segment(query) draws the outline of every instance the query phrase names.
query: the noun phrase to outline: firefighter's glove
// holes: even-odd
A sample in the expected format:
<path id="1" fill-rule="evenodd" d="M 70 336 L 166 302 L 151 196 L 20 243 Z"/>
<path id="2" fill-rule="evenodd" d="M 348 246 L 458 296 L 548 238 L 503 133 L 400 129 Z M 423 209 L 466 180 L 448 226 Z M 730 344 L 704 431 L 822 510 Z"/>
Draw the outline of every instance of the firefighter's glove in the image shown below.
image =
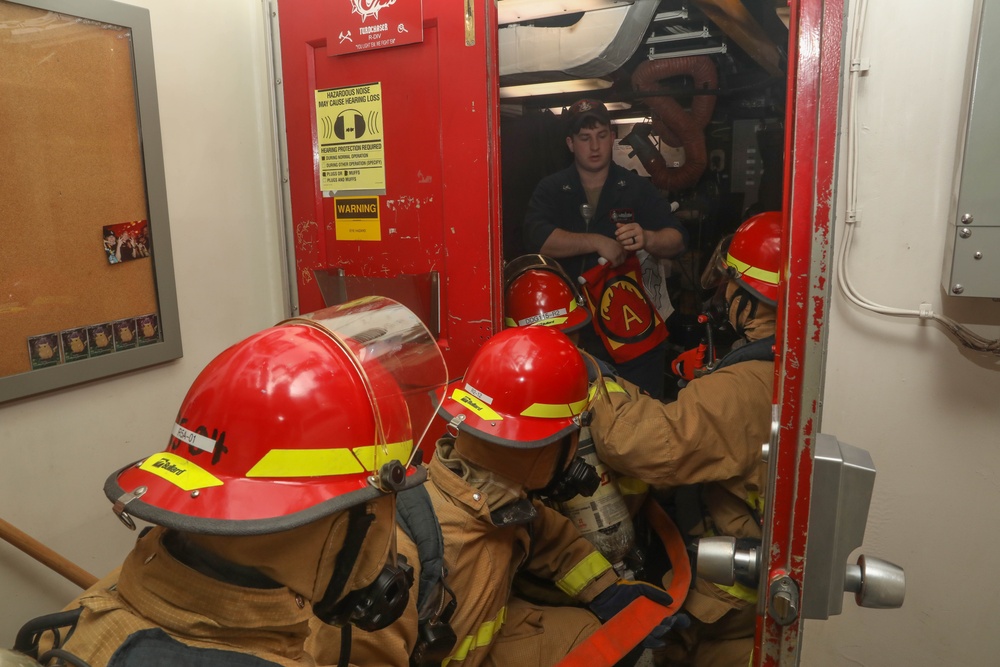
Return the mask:
<path id="1" fill-rule="evenodd" d="M 668 606 L 673 602 L 672 597 L 661 588 L 644 582 L 638 582 L 621 579 L 596 596 L 589 605 L 590 609 L 602 622 L 606 622 L 624 609 L 632 602 L 640 597 L 646 597 L 663 606 Z M 673 628 L 681 629 L 689 625 L 689 619 L 683 613 L 665 617 L 642 642 L 643 648 L 661 648 L 666 644 L 661 638 Z"/>

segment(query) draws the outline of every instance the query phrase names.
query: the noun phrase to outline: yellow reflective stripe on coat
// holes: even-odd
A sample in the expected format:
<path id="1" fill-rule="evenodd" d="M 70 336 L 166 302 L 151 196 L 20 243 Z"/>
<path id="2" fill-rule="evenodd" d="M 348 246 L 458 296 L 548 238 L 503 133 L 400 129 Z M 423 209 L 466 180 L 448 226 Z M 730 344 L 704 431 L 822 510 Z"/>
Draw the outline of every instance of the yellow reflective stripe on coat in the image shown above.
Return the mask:
<path id="1" fill-rule="evenodd" d="M 585 398 L 570 404 L 549 404 L 535 403 L 530 406 L 521 412 L 521 416 L 548 418 L 570 418 L 580 414 L 587 405 L 589 400 Z"/>
<path id="2" fill-rule="evenodd" d="M 589 584 L 612 567 L 609 561 L 599 552 L 595 551 L 583 559 L 576 565 L 561 579 L 555 583 L 558 588 L 571 597 L 575 597 Z"/>
<path id="3" fill-rule="evenodd" d="M 624 387 L 612 380 L 605 378 L 605 387 L 609 393 L 627 393 Z"/>
<path id="4" fill-rule="evenodd" d="M 610 393 L 626 393 L 626 390 L 619 384 L 609 378 L 603 377 L 606 390 Z M 589 397 L 591 401 L 594 399 L 599 389 L 597 382 L 593 382 L 590 387 L 589 392 Z"/>
<path id="5" fill-rule="evenodd" d="M 455 652 L 441 663 L 442 667 L 453 661 L 460 661 L 465 659 L 471 651 L 491 644 L 495 636 L 503 626 L 506 620 L 507 607 L 503 606 L 499 611 L 494 619 L 481 624 L 475 633 L 467 636 L 458 643 Z"/>
<path id="6" fill-rule="evenodd" d="M 752 266 L 735 258 L 731 254 L 727 256 L 727 264 L 735 269 L 741 276 L 754 278 L 769 284 L 777 285 L 779 281 L 779 274 L 776 272 L 768 271 L 764 269 Z"/>
<path id="7" fill-rule="evenodd" d="M 404 442 L 369 446 L 355 448 L 353 451 L 341 448 L 315 449 L 274 449 L 266 453 L 247 473 L 247 477 L 289 478 L 359 474 L 375 471 L 384 463 L 394 459 L 398 460 L 405 464 L 412 450 L 412 439 Z"/>
<path id="8" fill-rule="evenodd" d="M 720 584 L 715 584 L 718 588 L 732 596 L 750 603 L 756 603 L 758 596 L 757 590 L 748 587 L 738 582 L 731 586 L 727 586 Z"/>
<path id="9" fill-rule="evenodd" d="M 622 495 L 641 495 L 649 491 L 649 484 L 636 478 L 624 476 L 617 477 L 619 490 Z"/>

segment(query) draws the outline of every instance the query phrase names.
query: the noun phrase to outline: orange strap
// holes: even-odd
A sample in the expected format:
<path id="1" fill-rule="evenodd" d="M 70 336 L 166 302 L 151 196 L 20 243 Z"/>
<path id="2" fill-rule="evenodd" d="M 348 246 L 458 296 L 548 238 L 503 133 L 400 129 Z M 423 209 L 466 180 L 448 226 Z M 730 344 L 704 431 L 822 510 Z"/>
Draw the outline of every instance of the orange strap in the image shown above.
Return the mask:
<path id="1" fill-rule="evenodd" d="M 673 568 L 673 578 L 667 592 L 671 595 L 673 602 L 669 608 L 675 613 L 684 602 L 691 584 L 692 576 L 690 560 L 685 543 L 677 527 L 667 513 L 651 496 L 647 496 L 642 508 L 651 526 L 659 536 L 664 546 Z"/>
<path id="2" fill-rule="evenodd" d="M 684 602 L 691 582 L 691 568 L 684 542 L 675 524 L 655 500 L 647 496 L 643 509 L 647 519 L 662 541 L 673 568 L 673 579 L 667 591 L 674 600 L 669 606 L 662 606 L 645 597 L 638 598 L 602 626 L 558 663 L 558 667 L 611 667 L 644 639 L 665 617 L 675 614 Z"/>

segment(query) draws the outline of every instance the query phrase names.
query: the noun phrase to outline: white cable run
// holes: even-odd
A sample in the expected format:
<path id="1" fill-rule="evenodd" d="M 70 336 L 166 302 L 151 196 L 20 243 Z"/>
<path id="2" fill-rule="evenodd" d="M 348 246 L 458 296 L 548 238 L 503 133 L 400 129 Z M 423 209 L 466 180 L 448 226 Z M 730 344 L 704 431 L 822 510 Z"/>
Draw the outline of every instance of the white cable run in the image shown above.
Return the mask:
<path id="1" fill-rule="evenodd" d="M 912 317 L 931 320 L 940 324 L 965 347 L 978 351 L 1000 355 L 1000 339 L 989 339 L 976 333 L 950 318 L 935 313 L 929 303 L 921 302 L 919 310 L 903 309 L 881 305 L 861 295 L 851 281 L 848 269 L 848 260 L 857 221 L 858 146 L 859 130 L 857 120 L 857 94 L 859 77 L 868 68 L 860 56 L 867 10 L 867 0 L 858 0 L 856 25 L 852 37 L 850 57 L 846 128 L 847 143 L 846 186 L 847 209 L 845 223 L 845 229 L 837 262 L 838 283 L 845 297 L 851 302 L 864 309 L 884 315 L 899 317 Z"/>

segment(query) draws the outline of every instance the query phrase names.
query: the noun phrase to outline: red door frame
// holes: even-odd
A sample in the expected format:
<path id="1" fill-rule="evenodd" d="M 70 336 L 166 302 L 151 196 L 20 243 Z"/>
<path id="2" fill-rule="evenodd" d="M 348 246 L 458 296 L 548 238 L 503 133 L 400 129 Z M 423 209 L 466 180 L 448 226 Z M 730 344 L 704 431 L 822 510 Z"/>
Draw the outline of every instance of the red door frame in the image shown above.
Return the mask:
<path id="1" fill-rule="evenodd" d="M 769 611 L 771 587 L 782 581 L 793 581 L 801 604 L 812 481 L 812 449 L 820 427 L 831 268 L 830 234 L 834 220 L 837 131 L 841 88 L 844 0 L 790 0 L 789 70 L 786 119 L 786 144 L 785 199 L 783 288 L 778 315 L 778 361 L 776 365 L 774 402 L 778 407 L 775 442 L 771 443 L 768 517 L 764 548 L 767 570 L 761 594 L 754 662 L 755 666 L 798 665 L 801 647 L 801 615 L 785 626 L 779 625 Z"/>

